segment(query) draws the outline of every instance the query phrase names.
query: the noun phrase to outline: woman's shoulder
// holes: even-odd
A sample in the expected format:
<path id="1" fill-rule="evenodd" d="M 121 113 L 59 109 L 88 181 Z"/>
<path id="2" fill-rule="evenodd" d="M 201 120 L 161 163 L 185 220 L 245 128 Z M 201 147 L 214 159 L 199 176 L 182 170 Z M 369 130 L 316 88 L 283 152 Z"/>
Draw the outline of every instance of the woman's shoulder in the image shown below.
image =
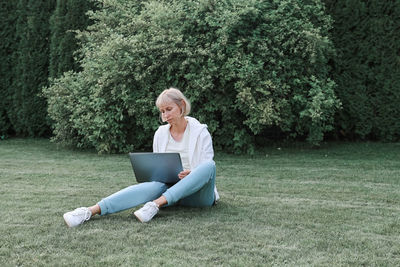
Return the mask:
<path id="1" fill-rule="evenodd" d="M 201 138 L 207 138 L 211 137 L 211 136 L 208 130 L 208 126 L 205 124 L 200 123 L 198 120 L 192 117 L 187 116 L 185 117 L 188 121 L 190 126 L 190 130 L 193 135 L 198 136 Z"/>
<path id="2" fill-rule="evenodd" d="M 203 128 L 207 128 L 207 125 L 205 124 L 200 123 L 197 119 L 189 116 L 184 117 L 186 118 L 190 126 L 190 127 Z"/>
<path id="3" fill-rule="evenodd" d="M 155 135 L 159 134 L 160 133 L 166 132 L 168 131 L 170 126 L 168 125 L 170 124 L 165 124 L 167 125 L 160 125 L 156 131 L 155 130 Z"/>

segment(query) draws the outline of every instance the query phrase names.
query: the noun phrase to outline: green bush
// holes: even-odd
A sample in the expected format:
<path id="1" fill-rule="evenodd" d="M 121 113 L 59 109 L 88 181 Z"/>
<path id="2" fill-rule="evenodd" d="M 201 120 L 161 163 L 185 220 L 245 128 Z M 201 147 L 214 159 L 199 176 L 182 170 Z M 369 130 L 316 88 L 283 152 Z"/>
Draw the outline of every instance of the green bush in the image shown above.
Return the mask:
<path id="1" fill-rule="evenodd" d="M 98 1 L 101 8 L 90 16 L 94 24 L 78 35 L 83 46 L 80 50 L 82 71 L 67 73 L 44 90 L 49 106 L 48 112 L 54 121 L 55 140 L 77 146 L 94 147 L 100 152 L 117 152 L 149 148 L 154 130 L 158 127 L 158 112 L 154 106 L 155 99 L 162 90 L 171 86 L 180 88 L 193 102 L 193 116 L 208 124 L 217 147 L 236 152 L 245 151 L 250 152 L 254 149 L 255 137 L 272 127 L 278 127 L 280 131 L 307 138 L 313 144 L 319 144 L 326 132 L 332 130 L 333 116 L 339 105 L 334 93 L 335 84 L 328 76 L 327 59 L 332 51 L 332 45 L 327 36 L 331 23 L 319 1 L 302 1 L 298 0 L 272 1 L 253 0 L 249 1 L 232 0 L 216 1 L 209 0 L 189 1 Z"/>
<path id="2" fill-rule="evenodd" d="M 400 78 L 400 36 L 398 32 L 400 25 L 400 1 L 396 0 L 382 1 L 378 0 L 366 1 L 351 0 L 345 1 L 339 1 L 325 0 L 328 10 L 335 22 L 332 31 L 332 39 L 337 50 L 337 55 L 333 61 L 333 77 L 337 84 L 336 93 L 344 105 L 338 115 L 336 128 L 347 138 L 375 139 L 379 140 L 396 141 L 400 139 Z"/>

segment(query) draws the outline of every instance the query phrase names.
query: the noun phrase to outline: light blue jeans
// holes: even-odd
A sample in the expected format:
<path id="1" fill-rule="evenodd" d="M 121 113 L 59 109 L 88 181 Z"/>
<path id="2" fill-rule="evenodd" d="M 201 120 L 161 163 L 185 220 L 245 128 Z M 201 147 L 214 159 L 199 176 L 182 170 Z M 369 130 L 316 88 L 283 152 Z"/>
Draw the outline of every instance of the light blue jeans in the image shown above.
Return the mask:
<path id="1" fill-rule="evenodd" d="M 215 183 L 216 169 L 214 161 L 207 161 L 209 162 L 202 163 L 183 179 L 171 186 L 160 182 L 149 182 L 141 183 L 127 187 L 101 200 L 98 204 L 101 209 L 101 215 L 109 214 L 132 208 L 134 207 L 156 199 L 162 195 L 166 198 L 169 206 L 177 204 L 179 205 L 195 207 L 202 207 L 213 206 L 215 199 L 214 191 Z"/>

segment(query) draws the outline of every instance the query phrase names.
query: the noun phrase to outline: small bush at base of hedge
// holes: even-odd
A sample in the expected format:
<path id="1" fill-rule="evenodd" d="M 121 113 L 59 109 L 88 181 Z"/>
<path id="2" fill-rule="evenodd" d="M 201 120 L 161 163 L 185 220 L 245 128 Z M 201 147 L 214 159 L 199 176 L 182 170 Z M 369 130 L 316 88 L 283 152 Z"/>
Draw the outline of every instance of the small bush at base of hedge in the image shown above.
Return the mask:
<path id="1" fill-rule="evenodd" d="M 275 127 L 294 136 L 305 136 L 313 144 L 317 144 L 323 139 L 324 133 L 332 129 L 334 112 L 340 107 L 334 93 L 335 83 L 328 78 L 327 59 L 332 51 L 332 45 L 327 36 L 331 23 L 320 2 L 292 0 L 280 1 L 226 1 L 126 1 L 100 1 L 102 8 L 90 16 L 95 23 L 79 35 L 82 43 L 82 72 L 69 72 L 44 90 L 49 103 L 49 114 L 54 121 L 55 140 L 80 146 L 94 147 L 100 152 L 118 152 L 148 148 L 154 131 L 158 126 L 158 112 L 154 106 L 155 99 L 162 90 L 171 86 L 178 87 L 189 97 L 193 104 L 193 115 L 208 125 L 217 147 L 236 152 L 251 152 L 254 148 L 256 135 L 271 127 Z"/>

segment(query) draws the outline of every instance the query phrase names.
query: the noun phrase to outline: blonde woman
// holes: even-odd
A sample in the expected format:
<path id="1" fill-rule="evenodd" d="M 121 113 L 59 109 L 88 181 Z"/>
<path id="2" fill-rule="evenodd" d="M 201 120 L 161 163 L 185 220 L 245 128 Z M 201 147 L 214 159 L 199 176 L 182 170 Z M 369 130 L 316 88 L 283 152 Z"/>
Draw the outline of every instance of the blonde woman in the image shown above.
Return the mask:
<path id="1" fill-rule="evenodd" d="M 180 153 L 184 171 L 179 173 L 180 180 L 172 186 L 159 182 L 149 182 L 132 185 L 105 198 L 91 207 L 81 207 L 64 214 L 64 220 L 69 227 L 75 227 L 88 220 L 95 215 L 102 215 L 111 214 L 145 204 L 142 208 L 134 212 L 139 221 L 148 222 L 156 215 L 160 207 L 175 205 L 198 207 L 212 206 L 219 198 L 215 185 L 216 168 L 213 159 L 214 155 L 211 136 L 206 125 L 191 117 L 187 116 L 191 108 L 190 103 L 179 89 L 171 88 L 163 91 L 158 97 L 156 103 L 161 115 L 162 121 L 168 123 L 159 127 L 154 136 L 153 143 L 153 152 L 176 152 Z"/>

